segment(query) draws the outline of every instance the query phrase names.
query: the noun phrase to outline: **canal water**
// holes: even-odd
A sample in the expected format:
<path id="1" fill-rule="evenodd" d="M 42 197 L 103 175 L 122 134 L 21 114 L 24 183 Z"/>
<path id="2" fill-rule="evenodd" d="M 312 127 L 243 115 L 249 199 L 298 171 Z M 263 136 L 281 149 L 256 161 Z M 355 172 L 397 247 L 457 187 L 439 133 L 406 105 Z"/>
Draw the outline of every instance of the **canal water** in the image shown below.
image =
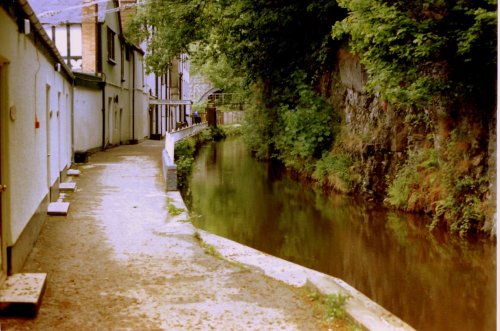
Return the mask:
<path id="1" fill-rule="evenodd" d="M 391 212 L 378 205 L 340 195 L 327 195 L 289 177 L 279 167 L 253 159 L 241 140 L 232 139 L 203 146 L 197 156 L 189 186 L 183 194 L 197 227 L 279 257 L 342 279 L 419 330 L 496 330 L 496 246 L 489 240 L 462 241 L 442 233 L 430 234 L 424 224 L 429 221 L 422 216 Z"/>

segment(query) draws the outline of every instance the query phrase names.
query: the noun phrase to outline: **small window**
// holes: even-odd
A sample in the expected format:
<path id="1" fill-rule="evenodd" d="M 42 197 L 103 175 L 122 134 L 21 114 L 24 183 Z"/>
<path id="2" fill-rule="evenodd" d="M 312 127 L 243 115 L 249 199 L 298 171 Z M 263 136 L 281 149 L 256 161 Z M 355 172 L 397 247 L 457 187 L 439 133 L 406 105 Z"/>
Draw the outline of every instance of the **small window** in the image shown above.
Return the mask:
<path id="1" fill-rule="evenodd" d="M 115 62 L 116 64 L 115 51 L 115 32 L 108 27 L 107 32 L 107 41 L 108 57 L 108 61 L 114 64 Z"/>

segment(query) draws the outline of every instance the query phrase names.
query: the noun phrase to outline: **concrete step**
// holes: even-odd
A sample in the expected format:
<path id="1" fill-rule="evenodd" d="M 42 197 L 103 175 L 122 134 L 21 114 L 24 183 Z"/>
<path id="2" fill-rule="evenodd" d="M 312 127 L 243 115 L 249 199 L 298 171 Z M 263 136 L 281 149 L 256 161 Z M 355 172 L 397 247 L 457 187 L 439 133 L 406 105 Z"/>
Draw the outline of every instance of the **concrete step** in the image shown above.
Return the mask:
<path id="1" fill-rule="evenodd" d="M 76 183 L 74 182 L 63 182 L 59 184 L 59 190 L 62 192 L 74 192 L 76 189 Z"/>
<path id="2" fill-rule="evenodd" d="M 67 175 L 70 176 L 78 176 L 80 175 L 80 171 L 76 169 L 68 169 L 67 171 Z"/>
<path id="3" fill-rule="evenodd" d="M 45 289 L 47 274 L 45 273 L 20 273 L 9 276 L 7 279 L 0 287 L 0 316 L 14 316 L 35 317 L 38 312 Z"/>
<path id="4" fill-rule="evenodd" d="M 66 216 L 68 213 L 69 208 L 70 204 L 69 202 L 51 202 L 53 203 L 49 203 L 47 213 L 49 215 L 53 215 Z"/>

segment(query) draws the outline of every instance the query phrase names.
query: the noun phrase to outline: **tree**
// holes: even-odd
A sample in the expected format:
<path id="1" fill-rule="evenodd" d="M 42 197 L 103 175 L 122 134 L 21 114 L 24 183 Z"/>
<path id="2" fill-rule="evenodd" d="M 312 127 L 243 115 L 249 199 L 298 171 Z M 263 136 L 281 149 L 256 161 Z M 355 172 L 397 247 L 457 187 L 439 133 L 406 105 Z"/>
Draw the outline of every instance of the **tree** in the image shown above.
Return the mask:
<path id="1" fill-rule="evenodd" d="M 147 65 L 150 71 L 163 72 L 174 55 L 187 51 L 204 69 L 212 69 L 226 63 L 223 69 L 234 77 L 242 77 L 246 88 L 252 88 L 261 108 L 258 112 L 261 116 L 258 120 L 260 124 L 253 127 L 257 131 L 255 136 L 261 138 L 254 141 L 258 147 L 285 149 L 275 154 L 309 157 L 320 155 L 323 150 L 328 148 L 332 139 L 324 136 L 333 133 L 332 120 L 335 116 L 330 106 L 318 99 L 320 95 L 314 91 L 321 73 L 335 62 L 335 43 L 330 35 L 332 25 L 346 14 L 333 1 L 325 0 L 304 1 L 300 0 L 235 0 L 187 0 L 183 1 L 165 0 L 150 0 L 134 21 L 132 33 L 139 38 L 149 38 Z M 295 110 L 310 106 L 313 111 L 301 111 L 301 118 L 296 118 Z M 306 123 L 314 123 L 315 130 L 309 132 Z M 289 132 L 290 137 L 283 137 L 283 132 Z M 308 141 L 295 141 L 299 136 Z M 294 136 L 298 129 L 302 133 Z M 291 152 L 286 149 L 297 149 Z M 323 120 L 318 124 L 318 118 Z M 317 148 L 311 144 L 321 146 Z"/>

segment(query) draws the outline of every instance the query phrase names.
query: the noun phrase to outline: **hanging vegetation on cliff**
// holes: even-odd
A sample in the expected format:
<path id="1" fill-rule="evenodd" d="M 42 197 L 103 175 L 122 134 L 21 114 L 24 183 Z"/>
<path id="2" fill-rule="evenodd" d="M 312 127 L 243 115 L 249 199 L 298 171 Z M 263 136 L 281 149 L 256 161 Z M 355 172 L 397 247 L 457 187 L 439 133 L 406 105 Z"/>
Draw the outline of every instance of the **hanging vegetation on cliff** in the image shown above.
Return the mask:
<path id="1" fill-rule="evenodd" d="M 349 48 L 358 55 L 368 74 L 367 89 L 400 110 L 392 110 L 399 115 L 392 120 L 391 125 L 396 125 L 398 120 L 408 133 L 405 138 L 414 140 L 406 146 L 406 162 L 397 166 L 395 176 L 387 176 L 387 202 L 391 205 L 405 210 L 432 213 L 434 217 L 432 228 L 444 220 L 451 230 L 464 235 L 480 231 L 490 231 L 495 207 L 491 202 L 489 187 L 492 179 L 489 162 L 492 157 L 488 148 L 496 103 L 497 1 L 435 1 L 429 0 L 413 1 L 342 0 L 338 2 L 349 11 L 348 17 L 334 25 L 333 34 L 334 38 L 346 38 Z M 419 136 L 426 139 L 414 139 Z"/>
<path id="2" fill-rule="evenodd" d="M 494 95 L 496 68 L 497 0 L 465 1 L 447 1 L 425 0 L 414 1 L 394 0 L 339 0 L 340 5 L 349 11 L 348 17 L 336 23 L 333 29 L 333 35 L 336 39 L 348 34 L 350 49 L 359 55 L 369 75 L 369 89 L 395 105 L 425 107 L 436 103 L 436 98 L 450 100 L 462 95 L 484 96 L 491 100 Z"/>

